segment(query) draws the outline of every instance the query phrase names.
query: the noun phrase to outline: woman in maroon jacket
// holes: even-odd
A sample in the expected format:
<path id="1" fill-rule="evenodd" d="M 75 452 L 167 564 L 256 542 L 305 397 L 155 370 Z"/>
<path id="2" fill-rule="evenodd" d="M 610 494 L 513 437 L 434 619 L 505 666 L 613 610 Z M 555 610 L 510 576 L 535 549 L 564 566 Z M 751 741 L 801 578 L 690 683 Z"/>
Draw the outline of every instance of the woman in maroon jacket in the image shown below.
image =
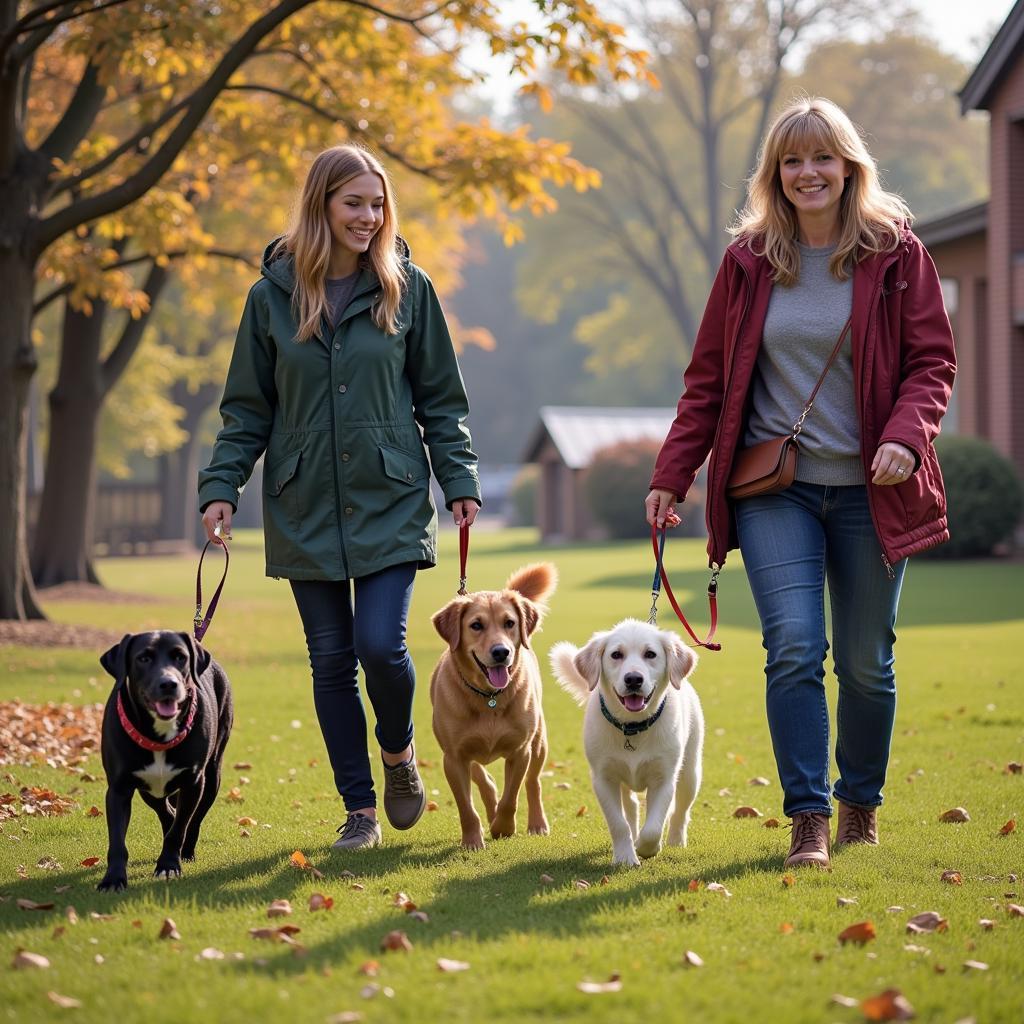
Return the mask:
<path id="1" fill-rule="evenodd" d="M 717 274 L 694 347 L 676 417 L 658 457 L 646 505 L 648 523 L 676 525 L 676 509 L 709 453 L 707 512 L 710 565 L 720 566 L 730 549 L 739 545 L 760 617 L 767 656 L 767 715 L 793 839 L 786 865 L 830 866 L 832 794 L 840 807 L 835 844 L 877 843 L 876 808 L 881 802 L 895 712 L 894 625 L 907 556 L 948 540 L 944 488 L 932 443 L 948 402 L 955 371 L 953 341 L 934 264 L 907 225 L 911 215 L 900 198 L 881 189 L 874 161 L 845 113 L 826 99 L 798 100 L 782 113 L 768 132 L 750 187 L 750 197 Z M 791 432 L 848 318 L 853 323 L 804 423 L 795 482 L 783 492 L 733 501 L 725 493 L 736 451 Z M 829 786 L 829 725 L 824 683 L 826 580 L 832 612 L 832 648 L 838 684 L 836 760 L 840 776 Z"/>

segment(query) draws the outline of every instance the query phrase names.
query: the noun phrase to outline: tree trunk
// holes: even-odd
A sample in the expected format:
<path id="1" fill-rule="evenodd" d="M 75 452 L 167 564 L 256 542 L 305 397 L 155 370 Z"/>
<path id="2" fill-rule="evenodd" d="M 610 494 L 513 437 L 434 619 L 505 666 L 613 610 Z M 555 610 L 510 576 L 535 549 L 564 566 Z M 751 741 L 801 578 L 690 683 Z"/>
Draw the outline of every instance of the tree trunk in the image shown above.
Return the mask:
<path id="1" fill-rule="evenodd" d="M 105 395 L 101 374 L 100 351 L 107 306 L 102 300 L 94 300 L 92 316 L 75 310 L 68 304 L 65 308 L 59 378 L 49 396 L 50 426 L 44 481 L 32 551 L 32 574 L 38 586 L 49 586 L 68 581 L 96 582 L 96 575 L 90 563 L 95 517 L 95 456 L 99 419 Z"/>
<path id="2" fill-rule="evenodd" d="M 204 384 L 195 392 L 191 392 L 183 381 L 177 381 L 171 394 L 175 403 L 186 411 L 180 426 L 189 436 L 185 444 L 176 451 L 165 454 L 161 460 L 161 538 L 195 540 L 198 526 L 197 495 L 197 478 L 200 447 L 199 427 L 202 417 L 219 396 L 221 389 L 219 384 Z"/>
<path id="3" fill-rule="evenodd" d="M 34 285 L 34 265 L 5 240 L 16 237 L 0 230 L 0 275 L 5 291 L 5 315 L 0 318 L 0 619 L 45 618 L 37 603 L 29 568 L 25 512 L 26 504 L 28 399 L 30 383 L 38 364 L 30 334 Z"/>

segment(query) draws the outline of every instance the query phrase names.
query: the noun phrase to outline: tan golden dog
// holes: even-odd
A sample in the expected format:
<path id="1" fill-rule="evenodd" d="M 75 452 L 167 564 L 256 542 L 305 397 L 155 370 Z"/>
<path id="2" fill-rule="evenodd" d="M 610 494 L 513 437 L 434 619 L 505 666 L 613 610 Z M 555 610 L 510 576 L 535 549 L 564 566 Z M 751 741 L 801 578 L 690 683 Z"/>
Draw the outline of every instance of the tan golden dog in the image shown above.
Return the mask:
<path id="1" fill-rule="evenodd" d="M 539 665 L 529 642 L 545 611 L 544 600 L 556 589 L 557 571 L 551 563 L 538 563 L 515 571 L 501 591 L 481 591 L 457 597 L 433 616 L 433 625 L 450 647 L 441 657 L 431 678 L 430 696 L 433 707 L 433 730 L 444 755 L 444 771 L 458 807 L 464 848 L 481 849 L 485 846 L 479 817 L 473 807 L 471 781 L 478 785 L 493 838 L 514 835 L 519 791 L 525 779 L 529 834 L 548 834 L 549 828 L 542 802 L 540 775 L 547 757 L 547 739 L 542 707 L 542 686 Z M 505 759 L 504 789 L 500 798 L 494 781 L 483 767 L 499 758 Z"/>

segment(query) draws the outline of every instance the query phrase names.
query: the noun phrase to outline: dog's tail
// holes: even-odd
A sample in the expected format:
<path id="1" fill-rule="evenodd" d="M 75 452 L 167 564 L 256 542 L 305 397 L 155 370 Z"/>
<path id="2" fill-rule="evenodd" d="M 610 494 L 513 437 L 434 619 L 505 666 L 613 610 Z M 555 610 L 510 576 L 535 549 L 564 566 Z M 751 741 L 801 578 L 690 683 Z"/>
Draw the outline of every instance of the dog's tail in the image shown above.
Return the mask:
<path id="1" fill-rule="evenodd" d="M 574 659 L 579 649 L 569 641 L 560 641 L 553 646 L 549 653 L 549 658 L 552 669 L 558 684 L 581 706 L 586 704 L 590 691 L 589 682 L 580 674 L 575 665 Z"/>
<path id="2" fill-rule="evenodd" d="M 557 568 L 550 562 L 540 562 L 528 565 L 517 570 L 510 576 L 505 585 L 506 589 L 512 590 L 537 603 L 543 603 L 555 590 L 558 579 Z"/>

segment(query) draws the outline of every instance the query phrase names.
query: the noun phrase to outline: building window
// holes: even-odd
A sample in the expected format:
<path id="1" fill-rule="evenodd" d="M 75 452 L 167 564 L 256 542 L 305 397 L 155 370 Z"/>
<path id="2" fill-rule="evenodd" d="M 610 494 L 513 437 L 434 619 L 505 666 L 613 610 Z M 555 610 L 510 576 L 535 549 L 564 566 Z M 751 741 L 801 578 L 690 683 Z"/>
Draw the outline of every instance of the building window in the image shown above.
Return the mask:
<path id="1" fill-rule="evenodd" d="M 947 313 L 950 318 L 954 317 L 958 311 L 959 301 L 959 283 L 957 279 L 953 278 L 943 277 L 940 281 L 943 298 Z"/>

